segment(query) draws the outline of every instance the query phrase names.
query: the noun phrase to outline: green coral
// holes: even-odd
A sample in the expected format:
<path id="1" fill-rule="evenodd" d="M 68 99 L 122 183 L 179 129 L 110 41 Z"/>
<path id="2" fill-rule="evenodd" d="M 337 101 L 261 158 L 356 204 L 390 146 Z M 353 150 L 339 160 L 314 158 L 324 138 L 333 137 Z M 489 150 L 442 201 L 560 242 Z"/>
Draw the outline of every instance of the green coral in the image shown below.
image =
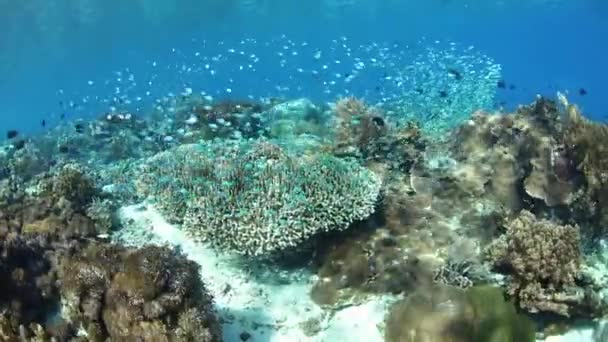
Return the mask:
<path id="1" fill-rule="evenodd" d="M 531 342 L 535 340 L 535 328 L 533 323 L 523 315 L 518 314 L 513 303 L 506 301 L 500 288 L 488 286 L 474 287 L 466 291 L 452 287 L 437 286 L 426 289 L 421 289 L 407 298 L 397 302 L 391 307 L 387 320 L 385 341 L 390 342 L 421 342 L 425 341 L 444 342 L 510 342 L 514 341 Z"/>
<path id="2" fill-rule="evenodd" d="M 162 211 L 171 213 L 174 218 L 184 215 L 185 231 L 199 240 L 208 241 L 220 249 L 228 249 L 243 255 L 263 256 L 292 249 L 318 233 L 346 229 L 352 222 L 364 219 L 373 213 L 380 190 L 381 181 L 375 174 L 353 162 L 326 155 L 311 157 L 297 157 L 287 153 L 277 145 L 261 140 L 249 142 L 217 142 L 201 145 L 183 146 L 157 156 L 145 167 L 146 173 L 140 183 L 140 189 L 155 196 Z"/>

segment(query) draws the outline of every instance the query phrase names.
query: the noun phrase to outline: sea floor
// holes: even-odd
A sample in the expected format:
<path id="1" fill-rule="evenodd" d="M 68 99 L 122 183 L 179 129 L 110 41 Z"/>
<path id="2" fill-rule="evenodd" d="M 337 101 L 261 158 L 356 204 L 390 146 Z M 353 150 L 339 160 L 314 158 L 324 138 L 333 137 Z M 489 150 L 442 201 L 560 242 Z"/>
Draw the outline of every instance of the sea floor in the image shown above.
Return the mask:
<path id="1" fill-rule="evenodd" d="M 223 326 L 223 337 L 225 341 L 290 342 L 319 341 L 383 342 L 383 325 L 389 306 L 398 298 L 393 296 L 371 296 L 365 302 L 328 309 L 323 308 L 311 301 L 309 293 L 315 281 L 315 276 L 304 270 L 283 271 L 277 272 L 253 266 L 244 269 L 232 256 L 219 254 L 209 246 L 192 241 L 176 226 L 168 222 L 152 205 L 144 203 L 122 207 L 118 212 L 123 228 L 112 236 L 119 243 L 132 246 L 141 246 L 146 244 L 169 245 L 182 251 L 186 257 L 200 265 L 201 276 L 215 298 L 217 311 Z M 554 335 L 537 341 L 552 342 L 593 342 L 593 327 L 578 328 L 561 335 Z"/>
<path id="2" fill-rule="evenodd" d="M 200 265 L 201 276 L 214 296 L 218 313 L 223 324 L 224 341 L 238 341 L 249 335 L 251 341 L 291 341 L 382 341 L 382 323 L 391 298 L 378 296 L 363 304 L 350 306 L 346 305 L 337 310 L 328 311 L 324 310 L 310 299 L 309 293 L 314 283 L 314 276 L 303 270 L 277 273 L 266 270 L 243 269 L 229 255 L 220 255 L 209 247 L 192 241 L 177 227 L 167 222 L 153 206 L 142 204 L 123 207 L 119 216 L 125 228 L 117 233 L 116 238 L 126 245 L 161 244 L 169 244 L 180 249 L 187 257 Z"/>

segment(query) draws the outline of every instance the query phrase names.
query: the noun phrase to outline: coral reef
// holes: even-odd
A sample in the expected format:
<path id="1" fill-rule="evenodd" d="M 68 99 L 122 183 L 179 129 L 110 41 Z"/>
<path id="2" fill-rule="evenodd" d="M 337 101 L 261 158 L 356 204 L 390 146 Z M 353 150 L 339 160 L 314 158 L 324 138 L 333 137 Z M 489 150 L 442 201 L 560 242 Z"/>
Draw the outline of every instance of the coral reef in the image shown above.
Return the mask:
<path id="1" fill-rule="evenodd" d="M 324 108 L 316 105 L 306 98 L 302 98 L 278 103 L 269 108 L 264 114 L 269 119 L 269 134 L 272 138 L 289 139 L 296 139 L 303 135 L 322 137 L 328 135 L 330 118 Z"/>
<path id="2" fill-rule="evenodd" d="M 157 196 L 156 201 L 164 211 L 170 213 L 175 220 L 183 217 L 185 230 L 198 239 L 210 242 L 220 249 L 232 250 L 243 255 L 263 256 L 293 249 L 315 235 L 324 232 L 346 229 L 352 222 L 364 219 L 374 212 L 380 189 L 381 182 L 378 176 L 352 161 L 348 161 L 325 155 L 302 158 L 291 156 L 275 144 L 263 141 L 229 143 L 223 142 L 182 146 L 178 149 L 156 156 L 146 165 L 140 188 L 142 192 Z"/>
<path id="3" fill-rule="evenodd" d="M 53 171 L 40 175 L 30 183 L 25 183 L 16 179 L 7 190 L 11 195 L 0 201 L 0 229 L 7 233 L 12 232 L 21 233 L 25 235 L 42 236 L 53 241 L 66 241 L 73 238 L 93 238 L 100 234 L 106 233 L 114 226 L 111 220 L 113 207 L 109 205 L 111 199 L 103 199 L 103 202 L 94 201 L 94 196 L 102 195 L 92 176 L 79 166 L 70 164 Z M 105 213 L 100 212 L 99 203 L 103 203 Z M 104 225 L 96 225 L 96 221 L 104 221 Z"/>
<path id="4" fill-rule="evenodd" d="M 29 322 L 44 322 L 48 312 L 54 309 L 54 300 L 57 294 L 57 290 L 54 285 L 55 278 L 51 270 L 53 266 L 51 260 L 46 257 L 43 245 L 34 239 L 30 240 L 20 237 L 14 234 L 6 234 L 0 241 L 0 287 L 0 314 L 3 322 L 0 326 L 0 336 L 6 336 L 17 335 L 23 324 L 27 328 Z"/>
<path id="5" fill-rule="evenodd" d="M 393 306 L 386 322 L 386 341 L 490 341 L 530 341 L 535 327 L 516 313 L 516 308 L 548 321 L 601 317 L 606 311 L 604 267 L 583 249 L 605 245 L 608 210 L 608 126 L 586 120 L 577 108 L 561 97 L 562 105 L 542 97 L 512 113 L 465 113 L 439 126 L 435 121 L 466 102 L 428 112 L 430 123 L 407 121 L 407 114 L 384 104 L 369 105 L 354 97 L 339 99 L 335 105 L 316 104 L 308 100 L 219 101 L 190 93 L 160 99 L 150 117 L 113 109 L 94 120 L 69 122 L 36 138 L 13 140 L 0 151 L 0 340 L 106 340 L 219 341 L 220 334 L 211 296 L 199 278 L 197 266 L 176 251 L 163 247 L 128 248 L 107 243 L 116 228 L 115 210 L 122 205 L 147 199 L 191 238 L 246 258 L 236 258 L 245 273 L 254 273 L 253 263 L 262 261 L 266 276 L 294 259 L 316 275 L 309 294 L 327 315 L 380 298 L 405 298 Z M 313 337 L 325 329 L 325 318 L 318 316 L 299 323 Z M 448 76 L 465 82 L 467 70 L 449 69 Z M 459 124 L 452 134 L 438 140 L 435 133 Z M 446 106 L 450 92 L 460 90 L 451 88 L 439 95 Z M 242 332 L 243 339 L 252 339 L 255 328 Z"/>
<path id="6" fill-rule="evenodd" d="M 330 244 L 325 251 L 321 250 L 319 254 L 318 267 L 316 274 L 319 278 L 311 291 L 311 298 L 319 305 L 330 306 L 347 302 L 355 302 L 365 298 L 364 294 L 373 294 L 388 293 L 397 294 L 410 291 L 420 286 L 431 284 L 433 276 L 432 272 L 433 266 L 428 260 L 422 259 L 413 254 L 407 255 L 396 239 L 384 231 L 371 234 L 367 232 L 356 234 L 336 244 Z"/>
<path id="7" fill-rule="evenodd" d="M 396 126 L 386 121 L 382 112 L 377 108 L 368 106 L 362 100 L 352 97 L 339 99 L 336 103 L 333 111 L 336 116 L 333 129 L 332 144 L 329 150 L 335 155 L 345 157 L 354 157 L 371 167 L 378 166 L 388 171 L 394 171 L 408 173 L 413 166 L 421 160 L 428 142 L 415 122 L 408 122 L 401 126 Z"/>

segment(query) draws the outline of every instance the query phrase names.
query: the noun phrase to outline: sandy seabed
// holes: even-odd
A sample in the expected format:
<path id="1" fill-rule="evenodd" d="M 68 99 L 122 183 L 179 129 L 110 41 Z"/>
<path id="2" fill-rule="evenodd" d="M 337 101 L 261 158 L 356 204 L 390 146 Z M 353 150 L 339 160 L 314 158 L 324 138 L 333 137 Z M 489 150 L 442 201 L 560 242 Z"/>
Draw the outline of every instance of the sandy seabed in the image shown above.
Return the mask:
<path id="1" fill-rule="evenodd" d="M 123 227 L 116 235 L 116 239 L 126 245 L 141 246 L 145 244 L 167 244 L 181 250 L 187 257 L 200 265 L 200 273 L 209 290 L 215 297 L 217 312 L 223 325 L 223 337 L 226 342 L 241 341 L 243 336 L 249 336 L 248 342 L 288 342 L 318 341 L 383 342 L 383 322 L 390 304 L 396 299 L 385 296 L 375 296 L 363 303 L 343 306 L 337 309 L 324 309 L 313 302 L 310 298 L 309 293 L 315 281 L 315 276 L 303 270 L 278 272 L 248 267 L 238 264 L 232 256 L 220 254 L 204 244 L 194 242 L 176 226 L 166 221 L 163 217 L 153 206 L 146 204 L 124 206 L 118 212 Z M 593 342 L 592 328 L 571 331 L 563 335 L 547 337 L 544 342 Z"/>

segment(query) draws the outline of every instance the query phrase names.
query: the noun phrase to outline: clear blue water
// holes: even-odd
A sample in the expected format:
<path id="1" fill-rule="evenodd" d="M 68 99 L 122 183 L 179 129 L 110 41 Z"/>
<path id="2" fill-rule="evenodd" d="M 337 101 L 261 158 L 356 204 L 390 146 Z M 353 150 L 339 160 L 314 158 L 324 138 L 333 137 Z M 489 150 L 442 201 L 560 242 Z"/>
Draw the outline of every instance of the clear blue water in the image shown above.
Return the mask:
<path id="1" fill-rule="evenodd" d="M 1 2 L 0 58 L 2 75 L 0 79 L 1 127 L 32 131 L 39 130 L 42 118 L 51 124 L 58 121 L 60 111 L 68 117 L 95 116 L 100 109 L 91 106 L 76 112 L 68 103 L 89 96 L 111 97 L 113 87 L 101 87 L 104 80 L 112 79 L 115 71 L 129 68 L 143 87 L 144 80 L 157 73 L 156 89 L 177 92 L 184 86 L 211 90 L 225 88 L 226 75 L 219 74 L 212 82 L 197 75 L 180 75 L 170 72 L 163 74 L 151 66 L 151 61 L 157 61 L 160 66 L 194 63 L 193 53 L 209 54 L 211 48 L 205 48 L 200 41 L 234 43 L 246 37 L 267 41 L 285 35 L 297 42 L 305 42 L 320 49 L 331 45 L 331 39 L 348 36 L 350 45 L 369 42 L 414 44 L 424 37 L 430 42 L 436 40 L 456 42 L 465 46 L 472 45 L 502 65 L 503 77 L 508 84 L 514 84 L 516 89 L 498 89 L 497 101 L 509 108 L 532 101 L 535 94 L 555 95 L 557 90 L 570 92 L 570 100 L 579 104 L 587 115 L 603 121 L 608 115 L 603 94 L 608 72 L 605 62 L 608 46 L 604 41 L 608 33 L 608 4 L 601 0 L 561 1 L 464 1 L 436 0 L 421 2 L 407 1 L 338 1 L 314 1 L 301 5 L 285 1 L 172 1 L 147 1 L 145 6 L 91 0 L 84 2 L 77 9 L 66 2 L 29 1 L 25 4 L 7 1 Z M 261 87 L 246 74 L 230 85 L 235 94 L 249 94 Z M 262 71 L 269 89 L 286 77 L 284 69 L 270 67 Z M 313 97 L 317 91 L 313 82 L 299 95 Z M 248 45 L 248 52 L 266 53 L 264 48 Z M 303 58 L 298 62 L 304 68 L 315 60 Z M 278 45 L 265 49 L 271 53 L 279 49 Z M 580 87 L 588 91 L 585 96 L 578 95 Z M 144 94 L 144 88 L 137 88 L 132 93 Z"/>

